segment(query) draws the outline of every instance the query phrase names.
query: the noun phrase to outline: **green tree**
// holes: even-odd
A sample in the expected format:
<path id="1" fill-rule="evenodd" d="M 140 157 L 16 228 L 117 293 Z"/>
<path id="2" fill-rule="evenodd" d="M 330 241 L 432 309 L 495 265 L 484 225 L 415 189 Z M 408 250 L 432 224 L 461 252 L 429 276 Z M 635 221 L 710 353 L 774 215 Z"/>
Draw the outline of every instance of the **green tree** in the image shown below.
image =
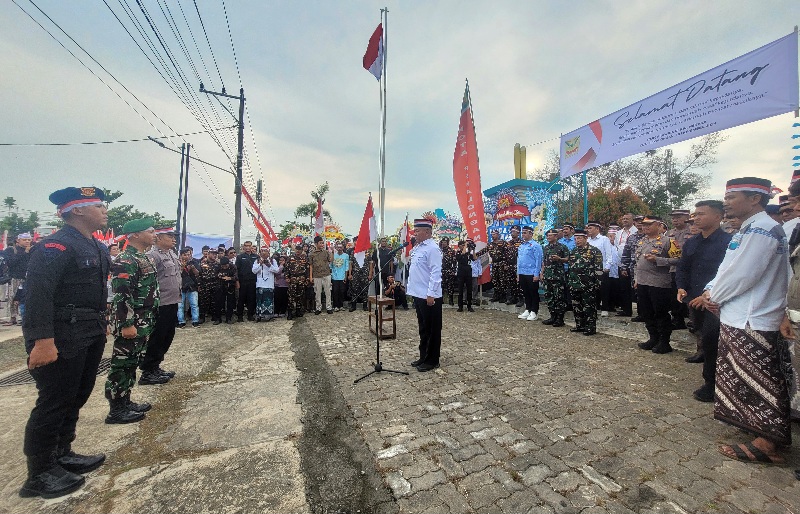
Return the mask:
<path id="1" fill-rule="evenodd" d="M 317 205 L 317 201 L 325 196 L 330 189 L 327 181 L 309 193 L 314 200 L 315 201 L 299 205 L 294 212 L 295 219 L 294 223 L 301 224 L 306 220 L 310 220 L 316 213 Z M 330 218 L 331 216 L 329 211 L 323 207 L 323 216 Z"/>
<path id="2" fill-rule="evenodd" d="M 12 213 L 0 220 L 0 233 L 8 229 L 9 235 L 8 240 L 10 244 L 15 239 L 18 234 L 28 232 L 32 233 L 39 225 L 39 217 L 37 212 L 31 212 L 26 219 L 16 213 Z"/>
<path id="3" fill-rule="evenodd" d="M 135 209 L 133 205 L 121 205 L 108 210 L 108 228 L 113 229 L 115 234 L 119 235 L 125 223 L 132 220 L 147 217 L 153 218 L 155 226 L 166 225 L 174 225 L 176 220 L 166 218 L 157 212 L 151 214 Z"/>
<path id="4" fill-rule="evenodd" d="M 590 220 L 596 221 L 607 227 L 612 224 L 618 224 L 621 217 L 627 213 L 641 214 L 643 215 L 650 214 L 650 209 L 637 194 L 632 191 L 630 187 L 622 189 L 611 189 L 607 190 L 601 187 L 595 189 L 589 193 L 588 198 Z"/>
<path id="5" fill-rule="evenodd" d="M 5 198 L 3 202 L 7 209 L 9 214 L 11 213 L 12 209 L 16 208 L 16 201 L 12 196 L 11 198 L 10 196 Z"/>

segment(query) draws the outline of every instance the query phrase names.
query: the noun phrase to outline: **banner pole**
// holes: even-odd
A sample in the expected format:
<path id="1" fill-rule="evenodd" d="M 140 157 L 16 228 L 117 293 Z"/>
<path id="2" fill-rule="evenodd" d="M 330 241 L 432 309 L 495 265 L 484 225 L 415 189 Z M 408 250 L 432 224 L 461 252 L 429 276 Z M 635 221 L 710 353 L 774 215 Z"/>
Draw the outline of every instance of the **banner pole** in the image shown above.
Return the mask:
<path id="1" fill-rule="evenodd" d="M 585 169 L 582 173 L 583 202 L 583 219 L 584 229 L 588 221 L 588 193 L 587 172 Z"/>
<path id="2" fill-rule="evenodd" d="M 794 113 L 796 118 L 800 117 L 800 108 L 798 109 L 796 109 Z M 795 25 L 794 28 L 794 32 L 797 37 L 798 31 L 798 25 Z"/>

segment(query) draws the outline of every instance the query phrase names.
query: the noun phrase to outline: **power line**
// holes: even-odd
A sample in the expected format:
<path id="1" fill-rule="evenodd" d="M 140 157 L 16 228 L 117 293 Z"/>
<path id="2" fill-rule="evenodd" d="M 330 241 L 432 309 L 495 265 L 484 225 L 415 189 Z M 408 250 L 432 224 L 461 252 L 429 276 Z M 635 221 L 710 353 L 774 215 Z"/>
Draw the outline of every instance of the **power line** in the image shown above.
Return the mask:
<path id="1" fill-rule="evenodd" d="M 94 76 L 152 127 L 157 131 L 174 146 L 178 146 L 172 141 L 171 136 L 166 135 L 115 90 L 71 50 L 65 46 L 62 42 L 27 11 L 15 0 L 11 0 L 14 4 L 43 30 Z M 137 101 L 163 124 L 174 133 L 177 132 L 156 114 L 101 64 L 84 48 L 40 8 L 31 0 L 28 1 L 91 59 L 116 82 Z M 203 184 L 211 191 L 207 184 Z"/>
<path id="2" fill-rule="evenodd" d="M 90 145 L 116 144 L 123 143 L 150 141 L 153 139 L 167 139 L 167 136 L 157 137 L 148 136 L 144 138 L 108 141 L 83 142 L 69 143 L 0 143 L 0 146 L 15 147 L 19 147 L 28 146 L 32 147 L 45 146 L 67 146 Z M 181 137 L 207 133 L 211 131 L 205 130 L 182 134 L 176 134 L 169 137 Z M 233 126 L 231 127 L 222 127 L 214 130 L 228 130 L 237 126 Z"/>

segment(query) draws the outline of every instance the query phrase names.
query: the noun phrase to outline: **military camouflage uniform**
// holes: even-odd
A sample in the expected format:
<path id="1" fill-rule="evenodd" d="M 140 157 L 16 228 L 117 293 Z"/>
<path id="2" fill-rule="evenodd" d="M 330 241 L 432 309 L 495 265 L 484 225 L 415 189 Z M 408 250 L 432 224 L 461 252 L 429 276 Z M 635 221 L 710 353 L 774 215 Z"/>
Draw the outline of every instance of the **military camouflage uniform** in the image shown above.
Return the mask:
<path id="1" fill-rule="evenodd" d="M 219 264 L 216 260 L 212 263 L 207 258 L 201 261 L 199 268 L 199 280 L 198 289 L 199 309 L 201 317 L 212 316 L 215 311 L 215 304 L 219 282 L 217 278 L 219 271 Z"/>
<path id="2" fill-rule="evenodd" d="M 109 399 L 116 399 L 128 396 L 136 380 L 136 370 L 147 347 L 147 340 L 154 328 L 159 305 L 159 291 L 156 268 L 148 256 L 129 245 L 114 261 L 111 268 L 112 287 L 114 294 L 112 305 L 114 323 L 113 327 L 114 343 L 110 369 L 105 386 L 105 396 Z M 136 338 L 125 339 L 122 335 L 122 329 L 134 325 L 137 329 Z"/>
<path id="3" fill-rule="evenodd" d="M 567 278 L 567 282 L 571 292 L 573 301 L 573 307 L 576 323 L 576 328 L 592 329 L 596 328 L 597 312 L 597 294 L 599 290 L 603 267 L 603 260 L 601 251 L 587 243 L 583 248 L 577 247 L 570 252 L 569 263 L 569 270 Z"/>
<path id="4" fill-rule="evenodd" d="M 523 297 L 521 289 L 516 279 L 517 271 L 517 260 L 519 248 L 523 241 L 519 236 L 516 240 L 512 239 L 506 243 L 505 272 L 505 289 L 507 297 L 507 304 L 517 303 Z"/>
<path id="5" fill-rule="evenodd" d="M 309 274 L 310 264 L 305 253 L 301 252 L 292 255 L 288 258 L 284 268 L 284 275 L 289 283 L 288 290 L 288 302 L 289 312 L 300 313 L 305 309 L 306 288 L 309 283 Z"/>
<path id="6" fill-rule="evenodd" d="M 448 245 L 442 252 L 442 296 L 449 295 L 449 301 L 450 305 L 454 305 L 453 297 L 456 287 L 457 264 L 456 259 L 456 252 Z"/>
<path id="7" fill-rule="evenodd" d="M 494 290 L 493 301 L 504 301 L 506 293 L 505 287 L 506 283 L 504 275 L 505 269 L 506 247 L 507 243 L 503 240 L 499 240 L 489 243 L 488 248 L 488 252 L 492 262 L 491 269 L 491 278 Z"/>
<path id="8" fill-rule="evenodd" d="M 546 303 L 550 312 L 551 318 L 561 316 L 567 309 L 564 292 L 567 272 L 566 272 L 563 261 L 555 262 L 551 262 L 550 257 L 555 256 L 565 259 L 570 258 L 570 252 L 568 248 L 561 243 L 555 242 L 544 247 L 543 252 L 543 275 L 542 277 Z"/>

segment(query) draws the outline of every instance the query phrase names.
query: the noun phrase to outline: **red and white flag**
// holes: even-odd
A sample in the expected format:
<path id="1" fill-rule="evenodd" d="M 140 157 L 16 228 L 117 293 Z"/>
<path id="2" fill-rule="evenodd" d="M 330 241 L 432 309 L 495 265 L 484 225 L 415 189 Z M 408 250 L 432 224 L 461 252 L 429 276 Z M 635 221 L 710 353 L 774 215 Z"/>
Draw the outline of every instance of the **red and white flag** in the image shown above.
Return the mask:
<path id="1" fill-rule="evenodd" d="M 382 74 L 384 49 L 383 46 L 383 27 L 380 23 L 370 38 L 366 51 L 363 58 L 363 66 L 368 71 L 379 80 L 380 80 Z"/>
<path id="2" fill-rule="evenodd" d="M 411 248 L 410 241 L 410 231 L 408 227 L 408 214 L 405 219 L 404 223 L 399 235 L 399 240 L 406 245 L 400 255 L 400 260 L 404 263 L 408 263 L 410 259 Z"/>
<path id="3" fill-rule="evenodd" d="M 370 195 L 361 224 L 354 250 L 354 256 L 360 267 L 364 266 L 364 261 L 366 252 L 370 247 L 372 242 L 376 240 L 378 236 L 371 195 Z"/>
<path id="4" fill-rule="evenodd" d="M 322 236 L 324 232 L 324 227 L 323 204 L 324 202 L 320 196 L 317 202 L 317 209 L 315 215 L 315 236 Z"/>

